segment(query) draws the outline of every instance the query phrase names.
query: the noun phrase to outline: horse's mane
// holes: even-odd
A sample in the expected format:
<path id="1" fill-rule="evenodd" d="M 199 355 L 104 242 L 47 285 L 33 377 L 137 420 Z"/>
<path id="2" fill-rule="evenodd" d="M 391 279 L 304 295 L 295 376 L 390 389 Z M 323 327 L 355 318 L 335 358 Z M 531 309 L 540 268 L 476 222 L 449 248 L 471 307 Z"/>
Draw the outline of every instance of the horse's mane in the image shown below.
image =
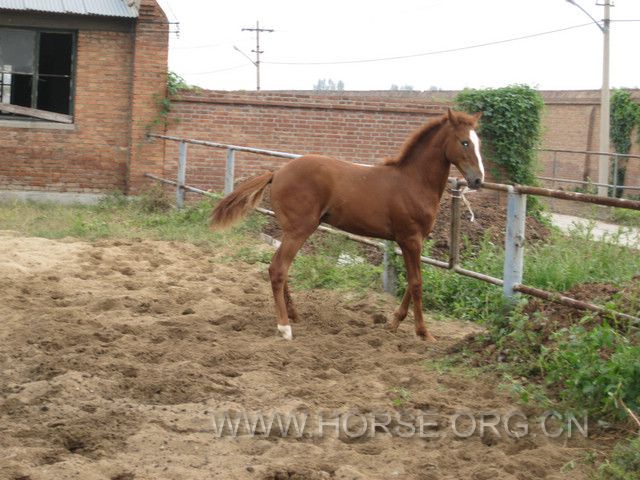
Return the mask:
<path id="1" fill-rule="evenodd" d="M 448 114 L 443 115 L 430 120 L 412 134 L 404 144 L 397 156 L 392 158 L 388 158 L 383 161 L 383 165 L 400 165 L 403 161 L 420 141 L 434 130 L 445 124 L 448 119 Z M 452 112 L 458 122 L 470 125 L 475 125 L 475 118 L 463 112 Z"/>

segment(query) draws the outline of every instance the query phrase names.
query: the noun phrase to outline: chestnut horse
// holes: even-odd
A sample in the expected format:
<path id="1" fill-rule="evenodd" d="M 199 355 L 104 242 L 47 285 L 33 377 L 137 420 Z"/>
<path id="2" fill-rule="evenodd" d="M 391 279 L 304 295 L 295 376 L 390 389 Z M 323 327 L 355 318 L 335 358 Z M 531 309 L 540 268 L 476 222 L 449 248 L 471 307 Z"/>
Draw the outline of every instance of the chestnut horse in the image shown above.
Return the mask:
<path id="1" fill-rule="evenodd" d="M 402 251 L 407 274 L 408 287 L 389 327 L 394 332 L 406 316 L 412 300 L 416 334 L 424 340 L 435 340 L 425 327 L 422 310 L 421 252 L 424 239 L 432 230 L 452 164 L 463 174 L 470 188 L 478 189 L 485 178 L 480 151 L 480 142 L 475 130 L 480 114 L 471 115 L 450 111 L 427 123 L 410 137 L 397 157 L 372 166 L 351 163 L 320 155 L 308 155 L 292 160 L 274 172 L 267 172 L 244 182 L 218 203 L 211 215 L 211 225 L 214 230 L 226 228 L 242 218 L 258 205 L 267 186 L 271 183 L 271 204 L 283 233 L 281 245 L 274 255 L 269 270 L 276 310 L 278 329 L 285 339 L 292 340 L 292 331 L 288 320 L 297 321 L 298 317 L 289 294 L 288 283 L 288 270 L 295 256 L 305 241 L 322 222 L 351 233 L 396 241 Z"/>

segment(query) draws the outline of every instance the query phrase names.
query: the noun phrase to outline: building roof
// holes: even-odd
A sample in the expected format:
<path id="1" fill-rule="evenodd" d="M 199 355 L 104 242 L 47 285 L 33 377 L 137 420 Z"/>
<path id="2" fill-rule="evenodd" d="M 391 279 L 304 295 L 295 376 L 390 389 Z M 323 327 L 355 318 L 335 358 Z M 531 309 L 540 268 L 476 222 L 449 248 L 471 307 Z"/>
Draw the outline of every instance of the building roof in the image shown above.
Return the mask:
<path id="1" fill-rule="evenodd" d="M 28 11 L 93 16 L 100 16 L 130 18 L 137 18 L 139 2 L 132 0 L 0 0 L 0 10 Z"/>

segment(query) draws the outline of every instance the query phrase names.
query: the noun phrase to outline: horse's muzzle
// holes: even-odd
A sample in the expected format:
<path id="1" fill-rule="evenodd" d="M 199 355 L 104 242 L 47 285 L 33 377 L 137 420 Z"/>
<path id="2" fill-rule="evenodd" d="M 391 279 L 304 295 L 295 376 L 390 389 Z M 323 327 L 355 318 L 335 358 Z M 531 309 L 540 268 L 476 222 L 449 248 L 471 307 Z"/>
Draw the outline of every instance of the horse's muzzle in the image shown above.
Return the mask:
<path id="1" fill-rule="evenodd" d="M 475 190 L 480 188 L 482 185 L 482 179 L 478 177 L 470 179 L 467 180 L 468 187 Z"/>

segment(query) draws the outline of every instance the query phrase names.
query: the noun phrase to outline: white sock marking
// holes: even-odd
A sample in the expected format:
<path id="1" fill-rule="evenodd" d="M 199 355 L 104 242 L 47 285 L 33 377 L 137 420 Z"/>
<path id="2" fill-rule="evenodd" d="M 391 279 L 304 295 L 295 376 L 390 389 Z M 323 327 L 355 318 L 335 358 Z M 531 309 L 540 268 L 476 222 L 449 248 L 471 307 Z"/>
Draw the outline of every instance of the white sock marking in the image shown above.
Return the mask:
<path id="1" fill-rule="evenodd" d="M 292 340 L 292 329 L 290 325 L 278 325 L 277 327 L 279 332 L 281 333 L 284 339 L 288 340 Z"/>
<path id="2" fill-rule="evenodd" d="M 484 181 L 485 172 L 480 150 L 480 141 L 478 136 L 475 130 L 470 130 L 470 138 L 473 144 L 475 153 L 477 158 L 482 177 L 482 181 Z"/>

